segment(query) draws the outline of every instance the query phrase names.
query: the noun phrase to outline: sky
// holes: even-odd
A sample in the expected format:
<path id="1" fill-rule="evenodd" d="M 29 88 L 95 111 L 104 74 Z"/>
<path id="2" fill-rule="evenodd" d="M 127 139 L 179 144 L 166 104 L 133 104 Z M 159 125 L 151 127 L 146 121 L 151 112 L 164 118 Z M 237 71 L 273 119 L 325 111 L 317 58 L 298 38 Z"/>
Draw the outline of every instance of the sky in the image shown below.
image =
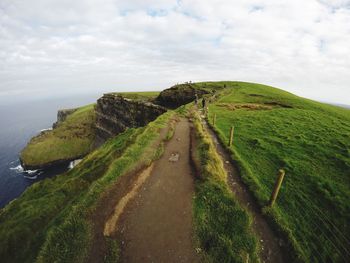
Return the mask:
<path id="1" fill-rule="evenodd" d="M 49 97 L 88 93 L 102 93 L 112 91 L 134 91 L 161 90 L 185 81 L 236 80 L 267 84 L 287 90 L 301 96 L 323 101 L 350 104 L 350 0 L 272 0 L 268 1 L 250 0 L 144 0 L 73 0 L 0 0 L 0 99 L 27 98 L 34 96 Z"/>

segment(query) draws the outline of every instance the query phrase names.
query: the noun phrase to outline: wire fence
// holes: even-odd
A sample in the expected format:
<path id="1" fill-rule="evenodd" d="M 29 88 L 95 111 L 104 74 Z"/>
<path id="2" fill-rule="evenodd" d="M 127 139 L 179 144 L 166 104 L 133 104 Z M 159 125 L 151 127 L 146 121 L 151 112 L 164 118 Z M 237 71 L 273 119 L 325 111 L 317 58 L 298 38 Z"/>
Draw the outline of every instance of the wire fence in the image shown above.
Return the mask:
<path id="1" fill-rule="evenodd" d="M 284 204 L 280 204 L 285 213 L 289 214 L 290 219 L 300 231 L 293 233 L 296 238 L 298 243 L 302 246 L 304 251 L 308 251 L 311 253 L 308 256 L 312 257 L 311 262 L 329 263 L 336 259 L 336 262 L 350 262 L 350 237 L 348 236 L 349 226 L 344 226 L 340 225 L 339 221 L 334 220 L 334 215 L 330 215 L 330 211 L 325 211 L 320 200 L 314 199 L 305 192 L 301 192 L 297 185 L 291 183 L 292 188 L 287 190 L 291 191 L 295 190 L 297 194 L 293 201 L 296 202 L 297 209 L 293 209 L 292 211 L 288 211 L 288 200 L 280 200 L 280 202 L 284 202 Z M 211 119 L 207 119 L 214 127 L 218 119 L 217 114 L 211 114 Z M 228 138 L 230 138 L 232 134 L 228 134 Z M 215 101 L 216 97 L 211 100 Z"/>

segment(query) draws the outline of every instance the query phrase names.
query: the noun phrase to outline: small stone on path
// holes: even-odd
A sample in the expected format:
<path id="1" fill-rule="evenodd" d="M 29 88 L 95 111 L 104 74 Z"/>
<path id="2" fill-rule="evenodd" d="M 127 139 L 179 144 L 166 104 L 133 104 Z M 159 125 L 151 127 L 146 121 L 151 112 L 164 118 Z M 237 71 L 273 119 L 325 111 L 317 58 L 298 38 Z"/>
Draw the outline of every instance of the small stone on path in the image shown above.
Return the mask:
<path id="1" fill-rule="evenodd" d="M 172 153 L 169 159 L 170 162 L 178 162 L 179 158 L 179 153 Z"/>

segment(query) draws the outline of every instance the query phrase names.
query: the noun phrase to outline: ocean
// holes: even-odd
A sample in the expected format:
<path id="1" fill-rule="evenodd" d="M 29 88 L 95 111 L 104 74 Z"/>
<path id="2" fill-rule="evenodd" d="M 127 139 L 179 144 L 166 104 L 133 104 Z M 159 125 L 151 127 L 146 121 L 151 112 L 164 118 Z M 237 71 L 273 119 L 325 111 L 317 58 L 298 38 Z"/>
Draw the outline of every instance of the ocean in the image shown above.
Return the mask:
<path id="1" fill-rule="evenodd" d="M 37 134 L 44 129 L 51 128 L 52 124 L 56 121 L 58 109 L 67 108 L 71 108 L 81 106 L 95 102 L 99 96 L 97 95 L 89 95 L 79 96 L 75 96 L 51 99 L 34 100 L 25 102 L 12 102 L 0 103 L 0 195 L 0 208 L 4 207 L 8 203 L 22 194 L 27 187 L 40 180 L 60 174 L 68 170 L 68 167 L 59 167 L 45 171 L 31 171 L 25 172 L 20 165 L 19 158 L 19 154 L 31 137 Z"/>

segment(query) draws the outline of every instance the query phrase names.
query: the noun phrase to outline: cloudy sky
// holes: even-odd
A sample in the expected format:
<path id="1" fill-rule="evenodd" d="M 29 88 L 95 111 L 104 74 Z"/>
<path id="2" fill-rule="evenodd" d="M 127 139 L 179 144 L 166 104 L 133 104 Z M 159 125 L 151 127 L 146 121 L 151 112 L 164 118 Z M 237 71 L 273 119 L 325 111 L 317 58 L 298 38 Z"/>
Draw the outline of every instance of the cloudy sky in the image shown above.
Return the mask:
<path id="1" fill-rule="evenodd" d="M 319 100 L 350 104 L 350 0 L 271 0 L 267 1 L 251 0 L 127 0 L 123 1 L 117 0 L 0 0 L 0 98 L 37 95 L 56 96 L 64 94 L 99 93 L 110 91 L 143 90 L 160 90 L 182 81 L 229 80 L 239 80 L 263 83 L 279 87 L 303 96 Z"/>

